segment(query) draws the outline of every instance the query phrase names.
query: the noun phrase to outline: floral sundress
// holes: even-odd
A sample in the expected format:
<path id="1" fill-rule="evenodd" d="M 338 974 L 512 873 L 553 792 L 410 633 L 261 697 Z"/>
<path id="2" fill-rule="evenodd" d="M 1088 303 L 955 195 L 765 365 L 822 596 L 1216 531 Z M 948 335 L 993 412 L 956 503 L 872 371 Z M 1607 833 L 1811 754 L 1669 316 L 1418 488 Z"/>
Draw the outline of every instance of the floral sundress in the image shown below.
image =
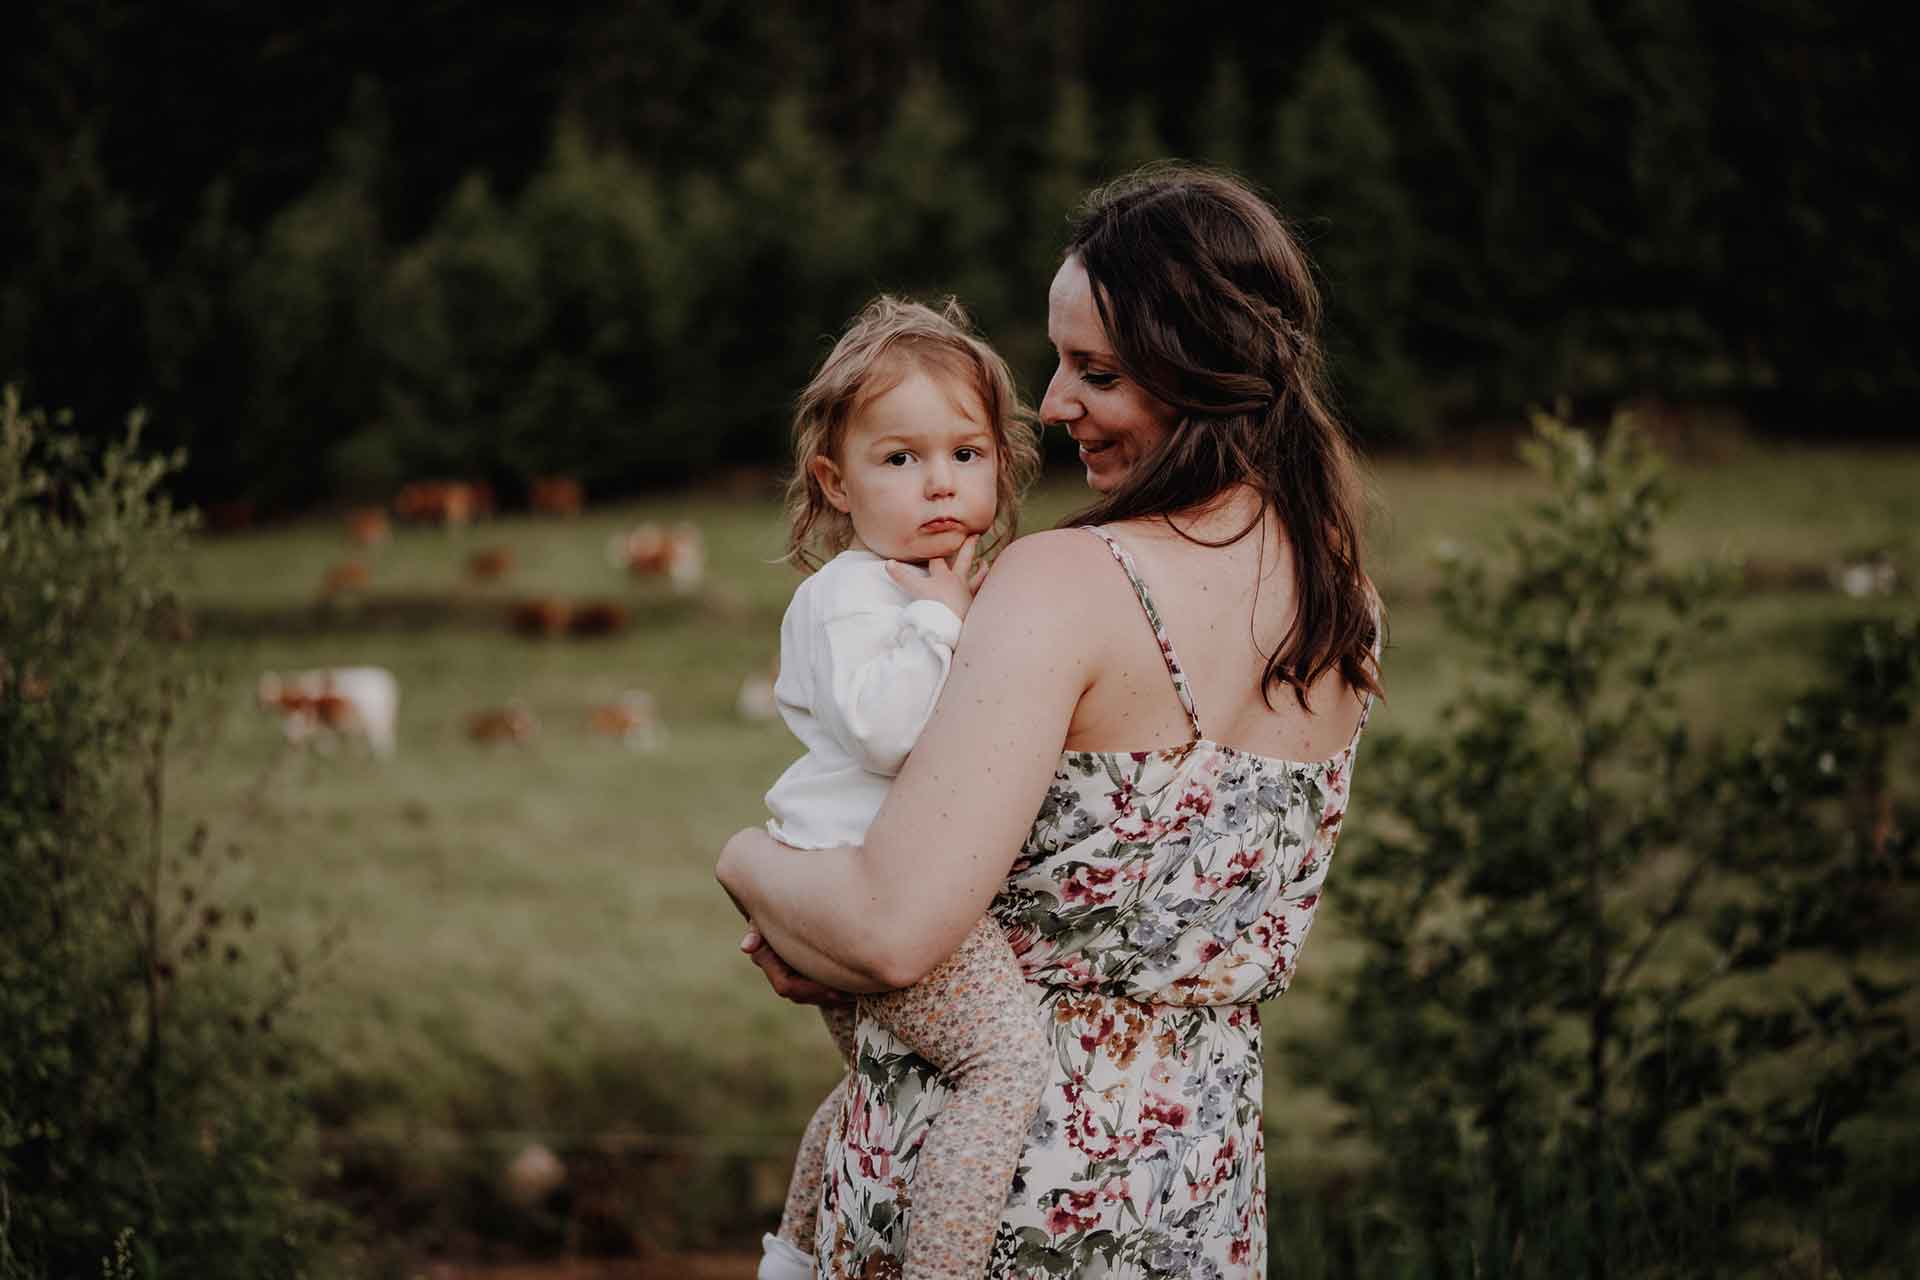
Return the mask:
<path id="1" fill-rule="evenodd" d="M 1266 1232 L 1259 1002 L 1285 992 L 1309 931 L 1347 805 L 1351 768 L 1367 712 L 1346 748 L 1322 762 L 1294 762 L 1254 754 L 1208 740 L 1158 611 L 1124 546 L 1096 527 L 1138 595 L 1192 729 L 1188 744 L 1149 752 L 1065 752 L 1005 887 L 990 907 L 1039 993 L 1055 1051 L 1052 1074 L 1028 1134 L 986 1273 L 997 1280 L 1079 1277 L 1194 1277 L 1204 1280 L 1265 1276 Z M 914 1159 L 946 1091 L 935 1070 L 864 1016 L 858 1024 L 856 1070 L 828 1146 L 815 1252 L 817 1275 L 834 1280 L 898 1277 L 911 1224 Z"/>

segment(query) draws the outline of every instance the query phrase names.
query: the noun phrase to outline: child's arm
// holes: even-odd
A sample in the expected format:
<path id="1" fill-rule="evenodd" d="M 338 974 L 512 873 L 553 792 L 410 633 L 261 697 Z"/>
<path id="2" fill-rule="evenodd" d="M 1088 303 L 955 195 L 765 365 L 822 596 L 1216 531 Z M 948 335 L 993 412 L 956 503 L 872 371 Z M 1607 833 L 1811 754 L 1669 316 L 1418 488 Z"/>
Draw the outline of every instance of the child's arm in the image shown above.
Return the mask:
<path id="1" fill-rule="evenodd" d="M 925 726 L 947 677 L 962 622 L 947 606 L 931 601 L 917 601 L 906 607 L 868 609 L 829 618 L 818 657 L 825 667 L 817 675 L 817 687 L 830 690 L 831 707 L 821 719 L 864 770 L 885 776 L 896 774 Z"/>
<path id="2" fill-rule="evenodd" d="M 828 689 L 837 715 L 830 729 L 865 770 L 884 776 L 895 776 L 925 726 L 947 678 L 963 620 L 986 570 L 973 562 L 979 541 L 977 534 L 965 542 L 950 564 L 936 559 L 923 570 L 897 561 L 886 565 L 887 576 L 912 602 L 900 608 L 896 595 L 872 596 L 873 580 L 855 578 L 828 611 L 823 649 L 825 668 L 816 674 L 818 687 Z"/>

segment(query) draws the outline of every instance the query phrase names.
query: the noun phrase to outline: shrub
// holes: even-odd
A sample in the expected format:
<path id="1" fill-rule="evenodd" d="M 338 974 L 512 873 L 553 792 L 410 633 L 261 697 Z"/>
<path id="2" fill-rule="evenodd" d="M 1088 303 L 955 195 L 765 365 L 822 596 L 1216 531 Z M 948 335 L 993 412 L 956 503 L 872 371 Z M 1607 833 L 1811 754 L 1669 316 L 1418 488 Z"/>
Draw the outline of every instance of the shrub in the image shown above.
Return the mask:
<path id="1" fill-rule="evenodd" d="M 174 592 L 189 517 L 170 506 L 162 487 L 181 461 L 141 456 L 137 416 L 123 441 L 90 457 L 64 419 L 23 411 L 11 387 L 0 405 L 0 895 L 0 1276 L 112 1274 L 256 1277 L 300 1274 L 327 1222 L 299 1193 L 301 1117 L 292 1081 L 291 1048 L 270 1022 L 290 979 L 249 981 L 253 912 L 214 900 L 209 834 L 203 827 L 180 839 L 165 824 L 165 764 L 194 683 L 187 661 L 187 627 Z"/>
<path id="2" fill-rule="evenodd" d="M 1897 1002 L 1905 990 L 1902 889 L 1913 866 L 1912 814 L 1900 814 L 1889 773 L 1920 686 L 1920 636 L 1910 624 L 1868 624 L 1839 639 L 1827 686 L 1794 702 L 1776 731 L 1747 743 L 1702 741 L 1693 730 L 1679 673 L 1708 654 L 1724 573 L 1661 570 L 1653 536 L 1668 497 L 1654 458 L 1635 432 L 1618 425 L 1602 444 L 1551 419 L 1540 419 L 1530 458 L 1553 482 L 1552 496 L 1510 538 L 1506 573 L 1464 554 L 1446 565 L 1442 612 L 1488 675 L 1452 707 L 1438 737 L 1374 742 L 1366 804 L 1386 815 L 1349 856 L 1340 906 L 1365 942 L 1328 1078 L 1333 1091 L 1362 1116 L 1382 1154 L 1370 1220 L 1349 1232 L 1357 1250 L 1412 1275 L 1696 1274 L 1779 1252 L 1782 1238 L 1857 1268 L 1885 1264 L 1902 1243 L 1877 1211 L 1891 1188 L 1849 1184 L 1845 1126 L 1882 1110 L 1907 1069 L 1912 1031 Z"/>

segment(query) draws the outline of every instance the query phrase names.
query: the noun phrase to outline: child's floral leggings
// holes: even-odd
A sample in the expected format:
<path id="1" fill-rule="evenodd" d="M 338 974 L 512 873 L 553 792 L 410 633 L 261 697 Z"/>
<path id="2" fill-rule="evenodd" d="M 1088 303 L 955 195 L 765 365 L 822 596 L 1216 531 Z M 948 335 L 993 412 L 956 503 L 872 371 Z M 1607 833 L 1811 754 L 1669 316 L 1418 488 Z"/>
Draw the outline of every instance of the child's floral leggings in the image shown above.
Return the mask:
<path id="1" fill-rule="evenodd" d="M 984 1270 L 1031 1119 L 1049 1076 L 1052 1047 L 1040 1025 L 1036 1002 L 1002 930 L 989 919 L 981 920 L 949 959 L 910 988 L 861 999 L 859 1007 L 938 1069 L 952 1090 L 926 1137 L 914 1169 L 904 1280 L 976 1280 Z M 849 1080 L 844 1076 L 816 1111 L 803 1136 L 778 1236 L 812 1253 L 827 1139 L 845 1098 Z M 826 1008 L 822 1013 L 850 1071 L 854 1068 L 855 1011 Z"/>

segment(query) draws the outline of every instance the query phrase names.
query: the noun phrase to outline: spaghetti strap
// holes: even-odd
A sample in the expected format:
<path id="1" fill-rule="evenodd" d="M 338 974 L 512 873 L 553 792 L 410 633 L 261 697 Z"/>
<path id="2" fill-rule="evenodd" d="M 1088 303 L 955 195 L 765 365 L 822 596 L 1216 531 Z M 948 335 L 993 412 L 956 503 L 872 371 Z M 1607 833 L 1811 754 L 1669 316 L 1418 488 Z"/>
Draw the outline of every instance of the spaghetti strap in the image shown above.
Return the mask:
<path id="1" fill-rule="evenodd" d="M 1106 530 L 1093 526 L 1082 526 L 1105 543 L 1135 591 L 1157 641 L 1175 691 L 1188 717 L 1195 741 L 1205 738 L 1185 673 L 1178 660 L 1159 613 L 1138 571 L 1131 554 Z"/>

